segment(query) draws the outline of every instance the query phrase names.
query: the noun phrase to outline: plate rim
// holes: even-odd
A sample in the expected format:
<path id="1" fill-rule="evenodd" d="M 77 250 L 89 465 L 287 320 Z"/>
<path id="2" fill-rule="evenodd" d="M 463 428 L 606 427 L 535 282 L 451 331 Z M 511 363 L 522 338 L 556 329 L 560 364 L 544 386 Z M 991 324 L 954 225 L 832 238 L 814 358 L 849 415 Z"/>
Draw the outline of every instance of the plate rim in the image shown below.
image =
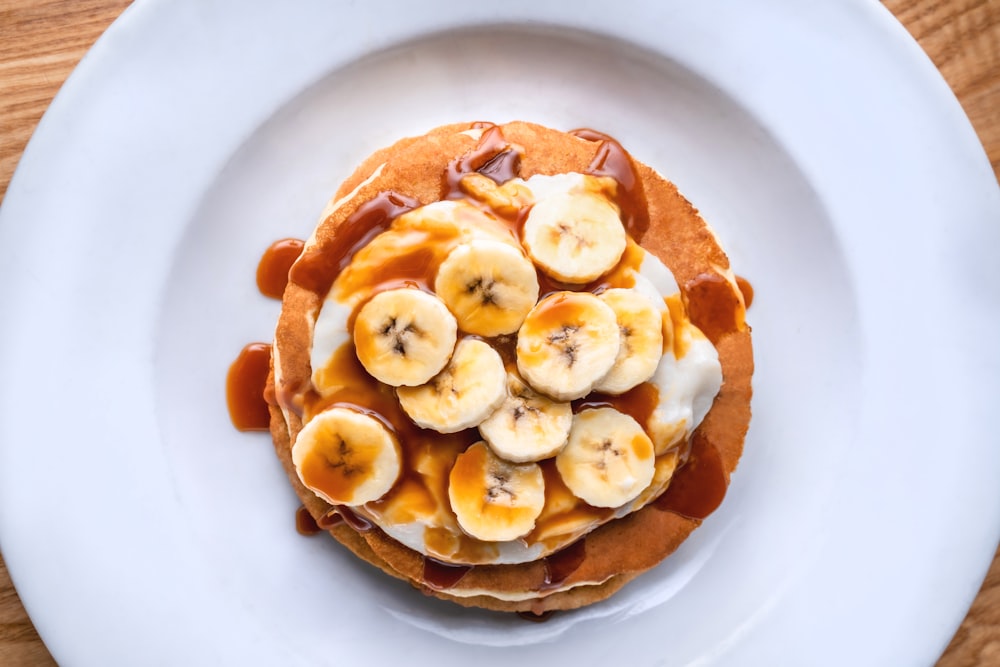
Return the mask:
<path id="1" fill-rule="evenodd" d="M 964 142 L 960 152 L 966 153 L 971 160 L 979 162 L 978 170 L 988 165 L 979 142 L 953 94 L 919 48 L 884 8 L 858 2 L 848 6 L 848 12 L 853 11 L 871 21 L 888 36 L 896 40 L 895 47 L 905 50 L 909 63 L 931 88 L 936 101 L 955 124 L 950 126 Z M 164 10 L 168 3 L 151 3 L 131 6 L 98 42 L 88 56 L 84 59 L 55 99 L 36 131 L 36 136 L 51 135 L 59 131 L 58 123 L 65 120 L 69 113 L 69 108 L 82 96 L 87 97 L 87 79 L 100 71 L 117 47 L 116 42 L 127 40 L 132 24 Z M 4 212 L 21 204 L 21 199 L 29 196 L 24 193 L 23 181 L 31 178 L 30 172 L 26 177 L 19 163 L 4 203 Z M 4 512 L 0 517 L 0 535 L 4 535 L 5 553 L 17 553 L 18 549 L 9 537 L 13 532 L 10 526 L 10 515 Z M 25 169 L 38 169 L 33 162 L 43 158 L 36 157 L 36 139 L 34 135 L 22 158 L 22 164 L 29 164 Z M 12 578 L 16 581 L 29 578 L 23 564 L 28 558 L 17 554 L 13 559 L 18 565 L 10 568 Z M 967 598 L 970 603 L 990 563 L 986 559 L 979 575 L 969 578 L 968 587 L 971 591 Z M 25 606 L 31 610 L 33 619 L 38 619 L 45 614 L 32 609 L 34 602 L 25 599 Z M 6 226 L 14 224 L 8 220 L 13 214 L 4 216 L 0 212 L 0 218 Z M 996 210 L 996 196 L 991 205 L 987 200 L 983 210 L 991 206 Z M 1000 531 L 995 531 L 994 547 L 1000 537 Z M 36 620 L 41 633 L 46 623 Z M 46 627 L 43 634 L 48 639 L 49 631 Z M 781 6 L 782 2 L 772 2 L 773 6 Z M 969 152 L 970 137 L 974 148 Z M 989 197 L 989 191 L 984 187 L 983 192 Z M 886 23 L 887 15 L 892 24 Z"/>

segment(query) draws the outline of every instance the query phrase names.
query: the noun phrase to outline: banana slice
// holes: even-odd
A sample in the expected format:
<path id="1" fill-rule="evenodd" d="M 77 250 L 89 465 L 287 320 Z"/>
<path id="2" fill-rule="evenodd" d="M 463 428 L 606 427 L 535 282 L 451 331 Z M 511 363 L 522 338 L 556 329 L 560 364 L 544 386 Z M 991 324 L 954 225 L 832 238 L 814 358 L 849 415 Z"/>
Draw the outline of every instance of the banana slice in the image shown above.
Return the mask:
<path id="1" fill-rule="evenodd" d="M 615 395 L 623 393 L 650 379 L 655 372 L 663 353 L 663 316 L 650 299 L 635 289 L 613 288 L 600 293 L 599 298 L 615 312 L 621 336 L 620 347 L 612 369 L 593 387 L 597 391 Z"/>
<path id="2" fill-rule="evenodd" d="M 519 331 L 516 349 L 518 370 L 523 378 L 535 389 L 562 402 L 585 396 L 611 369 L 618 355 L 620 344 L 620 331 L 614 311 L 596 296 L 588 292 L 564 292 L 554 293 L 542 299 L 528 315 Z"/>
<path id="3" fill-rule="evenodd" d="M 532 530 L 545 502 L 544 479 L 541 467 L 537 463 L 516 464 L 505 461 L 494 455 L 485 442 L 481 441 L 472 445 L 457 458 L 449 476 L 449 501 L 462 529 L 471 536 L 486 541 L 509 541 L 525 535 Z"/>
<path id="4" fill-rule="evenodd" d="M 536 202 L 530 210 L 522 230 L 522 242 L 534 262 L 548 275 L 564 283 L 579 284 L 590 282 L 612 269 L 619 261 L 626 247 L 626 233 L 616 206 L 604 196 L 591 192 L 555 193 Z"/>
<path id="5" fill-rule="evenodd" d="M 519 328 L 527 314 L 538 300 L 539 288 L 536 271 L 531 261 L 512 245 L 500 241 L 479 239 L 457 246 L 440 265 L 435 281 L 435 291 L 455 315 L 460 329 L 469 333 L 489 337 L 513 333 Z"/>
<path id="6" fill-rule="evenodd" d="M 655 458 L 653 444 L 638 422 L 630 416 L 608 407 L 584 410 L 574 416 L 567 444 L 556 457 L 556 467 L 566 485 L 577 497 L 596 507 L 617 507 L 637 497 L 652 481 L 655 470 Z"/>
<path id="7" fill-rule="evenodd" d="M 416 387 L 398 387 L 397 394 L 401 407 L 420 427 L 433 429 L 441 433 L 451 433 L 476 426 L 497 409 L 506 396 L 506 371 L 500 355 L 488 344 L 478 339 L 464 338 L 456 346 L 450 361 L 444 369 L 427 383 Z"/>
<path id="8" fill-rule="evenodd" d="M 379 499 L 391 489 L 399 476 L 401 468 L 401 449 L 396 437 L 376 418 L 350 409 L 334 407 L 318 414 L 303 427 L 292 446 L 292 460 L 299 478 L 306 487 L 331 504 L 355 506 Z"/>
<path id="9" fill-rule="evenodd" d="M 354 339 L 358 358 L 369 374 L 384 383 L 395 386 L 415 386 L 427 382 L 445 367 L 454 349 L 457 337 L 457 323 L 445 304 L 433 295 L 413 288 L 399 288 L 379 293 L 367 302 L 358 313 L 354 326 Z"/>
<path id="10" fill-rule="evenodd" d="M 501 406 L 479 425 L 480 433 L 495 453 L 506 460 L 519 463 L 537 461 L 554 456 L 566 442 L 572 422 L 572 411 L 570 403 L 556 402 L 535 392 L 514 373 L 507 373 L 506 397 Z"/>

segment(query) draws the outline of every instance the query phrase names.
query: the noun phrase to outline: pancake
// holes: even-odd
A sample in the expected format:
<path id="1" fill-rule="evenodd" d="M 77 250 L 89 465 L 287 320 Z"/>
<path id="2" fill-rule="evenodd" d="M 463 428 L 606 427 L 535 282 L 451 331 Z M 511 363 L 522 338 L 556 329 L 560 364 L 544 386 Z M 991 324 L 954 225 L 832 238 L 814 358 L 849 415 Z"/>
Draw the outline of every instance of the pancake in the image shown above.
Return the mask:
<path id="1" fill-rule="evenodd" d="M 305 508 L 335 539 L 365 561 L 431 595 L 463 605 L 502 611 L 540 613 L 576 608 L 602 600 L 670 555 L 721 501 L 741 455 L 749 423 L 753 363 L 750 329 L 745 320 L 745 303 L 728 260 L 712 230 L 672 183 L 628 155 L 613 139 L 588 131 L 565 133 L 522 121 L 497 126 L 485 123 L 448 125 L 398 142 L 368 157 L 338 189 L 289 275 L 273 345 L 272 371 L 268 383 L 270 426 L 276 452 Z M 317 323 L 332 291 L 342 290 L 352 324 L 362 304 L 378 293 L 416 279 L 406 271 L 434 274 L 441 260 L 432 253 L 423 268 L 383 266 L 383 272 L 353 284 L 347 274 L 353 261 L 409 211 L 444 200 L 463 200 L 487 210 L 498 204 L 462 176 L 483 174 L 502 186 L 516 178 L 529 183 L 537 175 L 585 174 L 612 182 L 611 193 L 632 247 L 659 259 L 675 280 L 679 293 L 667 315 L 712 343 L 721 371 L 721 385 L 696 428 L 668 438 L 657 434 L 657 482 L 627 508 L 597 509 L 580 500 L 559 519 L 574 513 L 588 516 L 587 530 L 566 533 L 557 539 L 498 550 L 453 529 L 446 541 L 460 544 L 444 556 L 407 545 L 392 525 L 378 523 L 388 515 L 376 500 L 349 509 L 327 501 L 304 484 L 292 450 L 305 425 L 319 413 L 347 402 L 322 396 L 315 386 L 314 350 Z M 352 393 L 351 405 L 392 424 L 399 439 L 413 432 L 441 450 L 435 463 L 447 474 L 459 453 L 481 438 L 474 427 L 449 435 L 430 435 L 401 424 L 397 406 L 381 407 L 394 390 L 372 380 L 372 391 Z M 437 480 L 423 487 L 422 501 L 436 502 L 432 515 L 448 514 L 446 525 L 457 525 Z M 602 278 L 569 289 L 601 293 L 634 252 L 626 249 L 619 263 Z M 414 481 L 405 469 L 393 488 L 393 517 L 399 514 L 405 495 L 399 488 Z M 559 480 L 554 466 L 543 461 L 547 485 Z M 338 372 L 363 375 L 356 365 L 333 367 L 333 383 Z M 403 441 L 403 468 L 418 461 Z M 540 274 L 543 288 L 567 285 Z M 588 394 L 574 403 L 577 413 L 592 396 Z M 521 229 L 523 215 L 510 228 Z"/>

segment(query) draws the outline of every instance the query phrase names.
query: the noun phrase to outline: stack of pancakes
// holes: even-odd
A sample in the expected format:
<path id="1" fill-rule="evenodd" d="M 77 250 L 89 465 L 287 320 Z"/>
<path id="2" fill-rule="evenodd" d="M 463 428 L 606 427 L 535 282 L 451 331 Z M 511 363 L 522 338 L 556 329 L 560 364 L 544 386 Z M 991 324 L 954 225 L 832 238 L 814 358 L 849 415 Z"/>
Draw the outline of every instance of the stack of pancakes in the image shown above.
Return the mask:
<path id="1" fill-rule="evenodd" d="M 476 170 L 500 182 L 513 176 L 594 172 L 595 159 L 615 141 L 592 132 L 568 133 L 517 121 L 496 127 L 481 123 L 446 125 L 419 137 L 406 138 L 372 155 L 341 185 L 324 212 L 286 287 L 274 340 L 272 371 L 267 385 L 275 450 L 305 508 L 332 536 L 358 556 L 392 576 L 408 581 L 425 593 L 466 605 L 503 611 L 542 612 L 576 608 L 607 598 L 630 580 L 661 562 L 699 525 L 707 512 L 699 509 L 700 484 L 724 490 L 739 460 L 750 417 L 752 354 L 750 331 L 744 320 L 744 301 L 717 237 L 672 183 L 622 152 L 629 165 L 617 177 L 636 181 L 619 185 L 631 198 L 620 207 L 635 219 L 628 230 L 645 251 L 657 257 L 672 271 L 691 322 L 702 330 L 717 350 L 724 380 L 711 408 L 696 430 L 678 445 L 680 465 L 662 498 L 624 516 L 605 522 L 568 549 L 561 563 L 559 553 L 528 562 L 501 564 L 440 563 L 405 545 L 364 521 L 330 521 L 338 509 L 304 486 L 292 461 L 292 448 L 309 415 L 304 406 L 312 389 L 311 353 L 314 327 L 331 285 L 351 253 L 392 221 L 392 205 L 381 214 L 359 216 L 365 205 L 391 192 L 395 202 L 424 205 L 456 195 L 457 170 Z M 443 584 L 439 572 L 450 567 L 455 575 Z M 359 220 L 374 227 L 358 230 Z"/>

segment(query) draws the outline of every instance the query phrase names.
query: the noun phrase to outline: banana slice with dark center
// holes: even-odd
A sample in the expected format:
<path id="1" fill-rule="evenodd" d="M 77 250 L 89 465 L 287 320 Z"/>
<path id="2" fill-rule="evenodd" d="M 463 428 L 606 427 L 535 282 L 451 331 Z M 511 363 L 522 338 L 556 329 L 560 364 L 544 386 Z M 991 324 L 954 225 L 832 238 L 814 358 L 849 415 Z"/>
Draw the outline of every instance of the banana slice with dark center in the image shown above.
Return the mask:
<path id="1" fill-rule="evenodd" d="M 488 344 L 478 339 L 466 338 L 458 343 L 448 365 L 427 383 L 416 387 L 398 387 L 397 394 L 400 405 L 415 423 L 424 428 L 430 428 L 442 433 L 452 433 L 476 426 L 492 413 L 504 400 L 506 393 L 506 372 L 500 355 Z"/>
<path id="2" fill-rule="evenodd" d="M 460 329 L 471 334 L 492 337 L 516 332 L 538 299 L 539 289 L 535 267 L 520 251 L 508 243 L 486 239 L 478 239 L 455 247 L 440 265 L 435 281 L 435 291 L 455 315 Z"/>
<path id="3" fill-rule="evenodd" d="M 539 461 L 555 455 L 565 444 L 572 421 L 572 409 L 569 403 L 555 401 L 534 391 L 514 373 L 508 373 L 506 398 L 499 408 L 479 425 L 480 433 L 496 454 L 507 460 L 514 462 Z"/>
<path id="4" fill-rule="evenodd" d="M 615 395 L 621 394 L 650 379 L 656 371 L 663 353 L 663 317 L 661 312 L 647 296 L 633 289 L 613 288 L 600 293 L 599 298 L 615 312 L 621 336 L 620 347 L 614 364 L 609 372 L 593 387 L 597 391 Z"/>
<path id="5" fill-rule="evenodd" d="M 564 283 L 581 284 L 591 282 L 612 269 L 619 261 L 626 247 L 626 233 L 616 206 L 603 195 L 591 192 L 557 193 L 539 200 L 530 210 L 522 230 L 522 242 L 534 262 L 548 275 Z"/>
<path id="6" fill-rule="evenodd" d="M 415 386 L 427 382 L 444 368 L 452 354 L 457 338 L 457 322 L 445 304 L 436 296 L 414 288 L 399 288 L 378 293 L 360 309 L 354 323 L 354 340 L 358 358 L 367 371 L 379 381 L 395 386 Z"/>
<path id="7" fill-rule="evenodd" d="M 532 531 L 545 503 L 544 478 L 540 467 L 537 463 L 514 464 L 495 456 L 485 442 L 479 441 L 458 456 L 449 477 L 449 500 L 461 528 L 470 535 L 481 540 L 500 542 L 514 540 Z"/>
<path id="8" fill-rule="evenodd" d="M 579 498 L 596 507 L 617 507 L 637 497 L 653 480 L 655 469 L 654 447 L 649 437 L 635 419 L 611 407 L 584 410 L 575 415 L 567 444 L 556 457 L 556 466 L 565 484 Z"/>
<path id="9" fill-rule="evenodd" d="M 535 389 L 559 401 L 567 401 L 582 397 L 589 393 L 597 382 L 610 371 L 617 357 L 620 345 L 620 331 L 614 311 L 596 296 L 588 292 L 564 292 L 555 292 L 541 300 L 529 314 L 519 331 L 516 349 L 518 372 Z"/>
<path id="10" fill-rule="evenodd" d="M 292 449 L 292 460 L 299 478 L 306 487 L 331 504 L 356 506 L 379 499 L 390 490 L 399 476 L 401 468 L 400 446 L 395 436 L 377 418 L 346 408 L 334 407 L 318 414 L 305 425 L 298 435 Z"/>

